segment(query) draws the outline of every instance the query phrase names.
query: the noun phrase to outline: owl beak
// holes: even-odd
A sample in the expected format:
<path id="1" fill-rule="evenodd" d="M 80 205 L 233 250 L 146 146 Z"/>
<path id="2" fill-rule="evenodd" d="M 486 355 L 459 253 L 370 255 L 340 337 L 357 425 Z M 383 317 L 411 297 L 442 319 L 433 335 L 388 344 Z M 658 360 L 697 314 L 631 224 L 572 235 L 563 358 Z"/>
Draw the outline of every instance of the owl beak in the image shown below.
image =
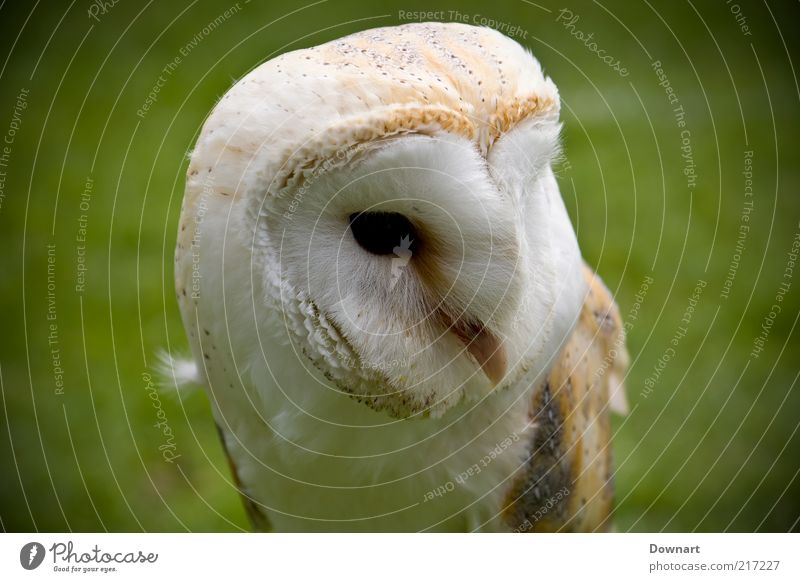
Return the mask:
<path id="1" fill-rule="evenodd" d="M 450 328 L 466 347 L 468 351 L 480 366 L 483 372 L 494 386 L 498 385 L 504 377 L 507 371 L 507 354 L 502 341 L 481 323 L 476 323 L 457 321 Z"/>

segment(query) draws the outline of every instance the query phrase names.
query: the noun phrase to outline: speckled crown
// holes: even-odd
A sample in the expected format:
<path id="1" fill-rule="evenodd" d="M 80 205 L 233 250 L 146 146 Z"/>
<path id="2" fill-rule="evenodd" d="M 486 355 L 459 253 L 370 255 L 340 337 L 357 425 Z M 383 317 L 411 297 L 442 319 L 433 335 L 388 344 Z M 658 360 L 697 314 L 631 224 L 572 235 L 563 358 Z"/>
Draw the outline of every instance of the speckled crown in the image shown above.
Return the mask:
<path id="1" fill-rule="evenodd" d="M 494 30 L 455 23 L 420 23 L 364 31 L 315 47 L 287 53 L 260 65 L 229 90 L 210 115 L 194 150 L 188 172 L 185 207 L 191 214 L 199 194 L 247 197 L 247 191 L 262 199 L 265 194 L 280 192 L 294 177 L 315 167 L 320 162 L 353 145 L 397 134 L 450 132 L 467 138 L 486 154 L 498 137 L 529 117 L 557 118 L 559 107 L 558 91 L 530 53 L 516 42 Z"/>

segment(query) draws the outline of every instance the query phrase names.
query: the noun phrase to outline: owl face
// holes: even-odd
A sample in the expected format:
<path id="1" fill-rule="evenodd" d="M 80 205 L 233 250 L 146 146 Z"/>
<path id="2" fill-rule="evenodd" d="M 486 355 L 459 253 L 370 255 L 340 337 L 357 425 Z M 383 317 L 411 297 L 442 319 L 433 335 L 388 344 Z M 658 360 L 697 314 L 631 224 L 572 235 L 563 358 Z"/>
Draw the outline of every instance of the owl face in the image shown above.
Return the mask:
<path id="1" fill-rule="evenodd" d="M 476 400 L 504 386 L 541 380 L 576 321 L 585 291 L 579 250 L 551 168 L 558 146 L 558 91 L 528 50 L 494 30 L 452 23 L 422 23 L 364 31 L 320 46 L 288 53 L 264 63 L 238 82 L 221 100 L 208 119 L 192 155 L 178 245 L 178 287 L 185 290 L 198 271 L 192 250 L 197 239 L 205 249 L 200 260 L 207 287 L 225 288 L 224 301 L 242 305 L 253 303 L 259 343 L 290 342 L 299 361 L 284 363 L 306 376 L 307 359 L 339 389 L 371 407 L 399 417 L 441 415 L 464 399 Z M 198 308 L 217 315 L 219 299 L 206 289 L 200 298 L 182 298 L 185 318 Z M 239 238 L 241 258 L 218 262 L 219 246 L 231 233 Z M 231 338 L 234 351 L 251 355 L 254 343 L 242 331 Z M 218 272 L 223 264 L 234 269 L 232 276 Z M 241 272 L 239 263 L 249 264 L 249 276 Z"/>
<path id="2" fill-rule="evenodd" d="M 281 310 L 300 315 L 283 329 L 302 352 L 341 389 L 367 405 L 400 416 L 432 414 L 438 416 L 465 398 L 476 399 L 529 373 L 532 382 L 554 356 L 580 308 L 580 296 L 560 283 L 571 280 L 581 258 L 550 167 L 557 148 L 558 125 L 552 122 L 524 124 L 494 144 L 487 157 L 472 142 L 458 136 L 405 134 L 349 148 L 310 172 L 259 213 L 259 227 L 269 258 L 262 268 L 271 271 L 266 283 L 276 278 L 294 291 L 280 294 Z M 298 299 L 309 307 L 297 308 Z"/>

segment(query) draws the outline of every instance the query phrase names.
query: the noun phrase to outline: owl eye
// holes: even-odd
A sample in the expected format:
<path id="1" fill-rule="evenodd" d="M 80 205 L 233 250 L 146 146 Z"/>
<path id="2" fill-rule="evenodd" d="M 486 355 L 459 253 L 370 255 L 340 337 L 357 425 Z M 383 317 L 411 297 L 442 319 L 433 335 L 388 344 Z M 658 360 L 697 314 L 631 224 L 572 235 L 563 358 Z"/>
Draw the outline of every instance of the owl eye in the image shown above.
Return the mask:
<path id="1" fill-rule="evenodd" d="M 408 253 L 413 253 L 418 243 L 416 230 L 409 220 L 402 214 L 390 212 L 361 212 L 351 214 L 349 218 L 350 228 L 356 241 L 364 250 L 377 255 L 394 255 L 403 256 Z"/>

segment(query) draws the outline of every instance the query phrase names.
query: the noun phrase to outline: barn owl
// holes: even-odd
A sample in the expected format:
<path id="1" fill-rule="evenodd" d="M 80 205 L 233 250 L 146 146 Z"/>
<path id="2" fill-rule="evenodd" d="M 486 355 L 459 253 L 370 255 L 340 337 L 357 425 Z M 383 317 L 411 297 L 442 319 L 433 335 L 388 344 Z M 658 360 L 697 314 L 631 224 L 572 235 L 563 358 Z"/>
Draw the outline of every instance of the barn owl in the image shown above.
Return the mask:
<path id="1" fill-rule="evenodd" d="M 559 150 L 559 94 L 530 52 L 495 30 L 452 23 L 422 23 L 363 31 L 316 47 L 289 52 L 260 65 L 230 88 L 206 120 L 190 158 L 176 252 L 176 293 L 193 352 L 191 360 L 175 363 L 174 381 L 204 384 L 231 471 L 230 482 L 241 494 L 255 530 L 286 531 L 590 531 L 608 528 L 612 491 L 609 409 L 622 407 L 622 382 L 627 360 L 617 306 L 600 280 L 584 263 L 552 169 Z"/>

